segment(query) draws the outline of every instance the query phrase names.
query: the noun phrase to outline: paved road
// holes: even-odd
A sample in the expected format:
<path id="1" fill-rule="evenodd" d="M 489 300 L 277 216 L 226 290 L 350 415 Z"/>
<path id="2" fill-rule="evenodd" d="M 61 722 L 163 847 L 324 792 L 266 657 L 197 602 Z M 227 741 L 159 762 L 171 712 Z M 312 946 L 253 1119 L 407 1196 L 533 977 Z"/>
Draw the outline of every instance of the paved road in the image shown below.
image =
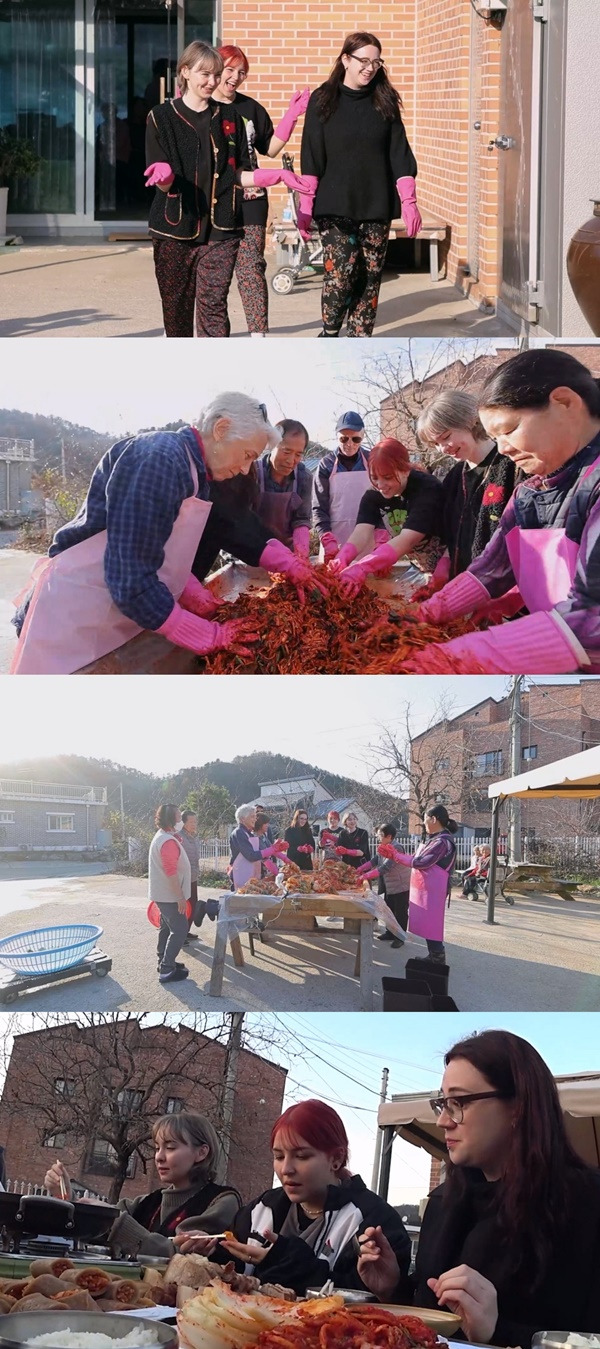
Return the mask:
<path id="1" fill-rule="evenodd" d="M 113 968 L 107 979 L 67 981 L 19 1000 L 21 1010 L 126 1010 L 131 1012 L 198 1010 L 358 1011 L 359 983 L 353 976 L 355 938 L 342 934 L 341 925 L 324 925 L 322 933 L 268 935 L 265 944 L 257 944 L 254 960 L 249 953 L 247 938 L 241 938 L 247 964 L 236 971 L 228 954 L 222 998 L 218 1001 L 207 994 L 216 924 L 203 923 L 201 944 L 185 953 L 191 976 L 184 984 L 160 986 L 155 971 L 155 933 L 146 921 L 146 881 L 130 877 L 88 874 L 84 879 L 71 872 L 63 878 L 48 875 L 45 879 L 27 874 L 0 881 L 0 938 L 30 927 L 66 922 L 82 917 L 105 927 L 101 946 L 113 959 Z M 465 901 L 455 894 L 447 919 L 447 953 L 451 969 L 450 991 L 461 1011 L 501 1011 L 600 1010 L 600 981 L 597 958 L 598 900 L 578 900 L 572 905 L 543 895 L 517 900 L 513 909 L 500 902 L 497 927 L 484 924 L 485 906 Z M 407 956 L 423 954 L 423 942 L 411 939 L 403 950 L 391 951 L 386 944 L 374 943 L 375 1010 L 381 1010 L 381 978 L 388 973 L 401 978 Z"/>
<path id="2" fill-rule="evenodd" d="M 0 337 L 162 337 L 163 331 L 160 301 L 154 277 L 151 243 L 25 243 L 20 253 L 0 259 L 3 301 Z M 449 282 L 431 283 L 427 272 L 409 272 L 401 274 L 388 269 L 383 279 L 375 334 L 391 334 L 422 337 L 460 335 L 489 336 L 515 335 L 498 318 L 481 313 Z M 269 288 L 271 335 L 315 336 L 320 328 L 320 276 L 312 276 L 298 283 L 289 296 L 278 296 Z M 232 336 L 248 335 L 237 285 L 233 285 L 230 300 Z M 268 256 L 268 280 L 276 269 L 272 252 Z"/>
<path id="3" fill-rule="evenodd" d="M 11 621 L 15 611 L 13 599 L 27 583 L 38 555 L 10 548 L 3 548 L 0 553 L 0 674 L 8 670 L 16 642 L 16 633 Z"/>

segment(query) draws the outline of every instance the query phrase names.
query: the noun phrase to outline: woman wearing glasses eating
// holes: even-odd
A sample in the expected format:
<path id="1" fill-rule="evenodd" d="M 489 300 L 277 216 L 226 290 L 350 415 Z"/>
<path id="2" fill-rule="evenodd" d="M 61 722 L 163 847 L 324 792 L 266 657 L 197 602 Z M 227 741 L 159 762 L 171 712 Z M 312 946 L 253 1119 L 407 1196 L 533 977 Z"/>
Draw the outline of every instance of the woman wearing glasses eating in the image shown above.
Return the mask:
<path id="1" fill-rule="evenodd" d="M 301 195 L 298 226 L 306 235 L 313 215 L 324 246 L 324 276 L 322 294 L 322 337 L 337 337 L 346 319 L 348 337 L 370 336 L 373 331 L 390 224 L 401 212 L 408 237 L 415 237 L 421 227 L 415 184 L 417 167 L 401 118 L 401 100 L 386 74 L 380 41 L 373 33 L 357 32 L 348 35 L 327 81 L 311 95 L 305 117 L 301 156 L 302 174 L 314 175 L 318 181 L 315 195 Z"/>
<path id="2" fill-rule="evenodd" d="M 457 1043 L 447 1052 L 440 1096 L 430 1103 L 445 1137 L 448 1156 L 445 1181 L 430 1195 L 421 1230 L 413 1283 L 415 1305 L 457 1311 L 467 1339 L 478 1344 L 517 1345 L 527 1349 L 535 1332 L 552 1326 L 556 1331 L 595 1332 L 600 1324 L 600 1172 L 583 1161 L 569 1142 L 555 1082 L 546 1064 L 530 1043 L 508 1032 L 488 1030 Z M 363 1247 L 363 1262 L 367 1255 L 383 1274 L 393 1258 L 386 1239 L 377 1231 Z"/>

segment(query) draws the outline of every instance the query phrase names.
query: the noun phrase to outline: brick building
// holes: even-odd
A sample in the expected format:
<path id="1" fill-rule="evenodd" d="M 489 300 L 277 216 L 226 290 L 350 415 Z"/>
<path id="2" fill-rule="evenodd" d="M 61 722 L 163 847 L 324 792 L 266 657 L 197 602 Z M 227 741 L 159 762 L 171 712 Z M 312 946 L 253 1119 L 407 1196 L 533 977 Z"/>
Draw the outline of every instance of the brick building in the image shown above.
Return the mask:
<path id="1" fill-rule="evenodd" d="M 70 784 L 43 783 L 18 779 L 0 778 L 0 853 L 92 853 L 107 845 L 110 835 L 102 829 L 107 806 L 107 788 Z"/>
<path id="2" fill-rule="evenodd" d="M 29 440 L 0 437 L 0 523 L 18 521 L 30 515 L 39 505 L 37 495 L 31 491 L 31 481 L 35 457 L 34 442 Z"/>
<path id="3" fill-rule="evenodd" d="M 440 785 L 438 796 L 458 821 L 488 835 L 490 823 L 490 804 L 487 792 L 489 783 L 511 776 L 509 709 L 509 697 L 498 700 L 490 698 L 415 737 L 411 746 L 412 763 L 420 762 L 423 772 L 431 773 L 434 764 Z M 575 684 L 531 685 L 521 696 L 521 771 L 544 765 L 600 743 L 600 680 L 584 679 Z M 599 803 L 547 799 L 528 801 L 521 800 L 522 831 L 530 837 L 569 837 L 597 832 L 600 822 Z M 413 802 L 409 828 L 415 832 L 419 829 L 419 819 Z"/>
<path id="4" fill-rule="evenodd" d="M 186 1108 L 207 1114 L 219 1132 L 228 1052 L 224 1046 L 185 1026 L 151 1025 L 142 1028 L 137 1022 L 127 1019 L 93 1028 L 65 1025 L 16 1036 L 0 1101 L 0 1141 L 5 1149 L 7 1176 L 41 1186 L 51 1160 L 60 1154 L 72 1178 L 92 1191 L 106 1196 L 116 1172 L 114 1151 L 106 1135 L 115 1136 L 115 1130 L 126 1129 L 130 1138 L 139 1138 L 146 1163 L 134 1153 L 121 1191 L 122 1197 L 133 1197 L 159 1187 L 149 1135 L 153 1119 Z M 248 1200 L 272 1182 L 272 1162 L 269 1140 L 271 1125 L 281 1112 L 287 1071 L 267 1059 L 242 1049 L 236 1062 L 234 1080 L 228 1083 L 234 1093 L 229 1152 L 223 1176 Z"/>

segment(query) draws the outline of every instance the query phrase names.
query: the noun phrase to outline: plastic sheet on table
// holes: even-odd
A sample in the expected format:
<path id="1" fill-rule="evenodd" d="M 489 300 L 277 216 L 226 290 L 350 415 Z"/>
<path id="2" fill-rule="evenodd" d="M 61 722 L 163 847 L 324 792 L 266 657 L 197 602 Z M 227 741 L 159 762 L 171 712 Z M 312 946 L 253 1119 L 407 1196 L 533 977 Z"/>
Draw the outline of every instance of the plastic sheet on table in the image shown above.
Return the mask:
<path id="1" fill-rule="evenodd" d="M 401 940 L 406 939 L 406 934 L 399 924 L 386 903 L 384 897 L 370 890 L 362 892 L 345 891 L 334 894 L 298 894 L 290 893 L 284 897 L 267 894 L 243 894 L 235 892 L 228 892 L 220 896 L 220 905 L 217 922 L 226 924 L 232 929 L 245 931 L 252 927 L 260 916 L 264 919 L 266 927 L 283 913 L 312 911 L 319 900 L 348 902 L 383 923 L 388 931 Z M 311 908 L 303 909 L 303 902 L 309 901 Z M 350 917 L 357 917 L 356 913 L 351 913 Z"/>

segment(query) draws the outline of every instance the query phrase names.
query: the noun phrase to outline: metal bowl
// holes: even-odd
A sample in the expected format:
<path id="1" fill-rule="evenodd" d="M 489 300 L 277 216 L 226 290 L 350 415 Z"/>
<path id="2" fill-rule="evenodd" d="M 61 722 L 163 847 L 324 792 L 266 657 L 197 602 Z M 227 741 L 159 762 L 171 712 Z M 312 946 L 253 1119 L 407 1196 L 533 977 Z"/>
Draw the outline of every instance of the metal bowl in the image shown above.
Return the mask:
<path id="1" fill-rule="evenodd" d="M 118 1341 L 137 1327 L 155 1330 L 157 1339 L 157 1349 L 177 1349 L 177 1333 L 175 1328 L 163 1322 L 145 1319 L 142 1310 L 140 1317 L 124 1317 L 119 1314 L 81 1311 L 46 1311 L 19 1312 L 0 1316 L 0 1346 L 4 1349 L 20 1349 L 27 1340 L 41 1334 L 68 1331 L 103 1333 Z"/>

